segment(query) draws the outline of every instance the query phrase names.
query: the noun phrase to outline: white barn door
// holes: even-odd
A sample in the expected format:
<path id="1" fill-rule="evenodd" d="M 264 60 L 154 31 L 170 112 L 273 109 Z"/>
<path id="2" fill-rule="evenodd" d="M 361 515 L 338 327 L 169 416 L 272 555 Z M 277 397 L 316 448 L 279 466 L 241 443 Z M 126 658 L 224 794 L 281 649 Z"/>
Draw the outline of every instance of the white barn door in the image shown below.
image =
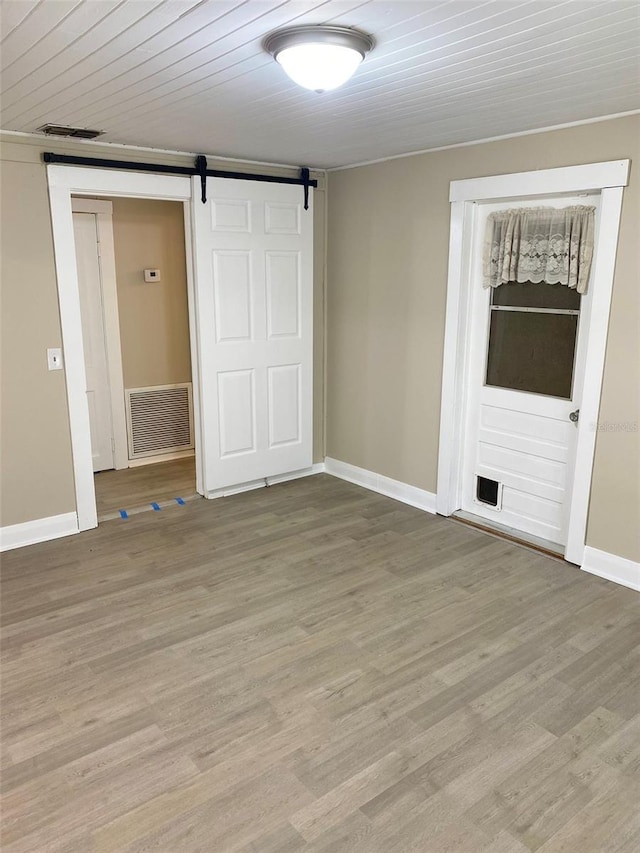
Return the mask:
<path id="1" fill-rule="evenodd" d="M 308 210 L 303 210 L 303 189 L 299 186 L 224 179 L 207 179 L 207 204 L 200 203 L 200 178 L 193 178 L 193 221 L 195 252 L 195 280 L 202 418 L 203 492 L 211 498 L 237 487 L 256 485 L 268 478 L 304 469 L 312 465 L 312 262 L 313 240 L 312 196 Z"/>

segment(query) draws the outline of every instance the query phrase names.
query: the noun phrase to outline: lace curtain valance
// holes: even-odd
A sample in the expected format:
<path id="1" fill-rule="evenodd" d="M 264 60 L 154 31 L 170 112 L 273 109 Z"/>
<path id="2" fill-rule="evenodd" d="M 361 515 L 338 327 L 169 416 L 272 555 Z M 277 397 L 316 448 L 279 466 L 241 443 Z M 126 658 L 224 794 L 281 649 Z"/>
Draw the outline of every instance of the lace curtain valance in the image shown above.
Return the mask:
<path id="1" fill-rule="evenodd" d="M 585 294 L 593 256 L 595 208 L 590 206 L 573 206 L 564 208 L 523 208 L 500 211 L 489 215 L 484 250 L 483 287 L 495 287 L 508 282 L 560 283 Z"/>

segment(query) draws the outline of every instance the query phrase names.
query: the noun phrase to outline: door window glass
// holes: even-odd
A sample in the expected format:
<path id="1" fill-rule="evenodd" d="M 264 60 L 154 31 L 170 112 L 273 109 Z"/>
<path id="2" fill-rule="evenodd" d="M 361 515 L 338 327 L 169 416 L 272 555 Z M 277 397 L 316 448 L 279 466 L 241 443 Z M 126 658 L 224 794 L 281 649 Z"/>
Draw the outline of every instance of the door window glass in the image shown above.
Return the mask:
<path id="1" fill-rule="evenodd" d="M 579 310 L 581 296 L 576 290 L 560 284 L 554 284 L 526 282 L 524 283 L 509 283 L 498 286 L 492 290 L 492 306 L 526 307 L 538 308 Z"/>
<path id="2" fill-rule="evenodd" d="M 488 353 L 486 369 L 486 385 L 568 399 L 571 395 L 580 304 L 580 295 L 566 286 L 541 283 L 508 284 L 492 289 Z"/>

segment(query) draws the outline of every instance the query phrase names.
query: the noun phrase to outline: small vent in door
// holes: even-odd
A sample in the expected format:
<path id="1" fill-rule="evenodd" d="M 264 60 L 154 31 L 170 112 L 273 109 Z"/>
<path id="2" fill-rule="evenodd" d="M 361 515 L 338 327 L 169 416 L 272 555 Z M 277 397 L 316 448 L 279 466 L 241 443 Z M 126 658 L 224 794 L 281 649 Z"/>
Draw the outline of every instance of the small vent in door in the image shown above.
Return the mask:
<path id="1" fill-rule="evenodd" d="M 158 386 L 125 390 L 126 400 L 129 454 L 132 459 L 194 448 L 192 414 L 191 383 L 177 385 Z"/>

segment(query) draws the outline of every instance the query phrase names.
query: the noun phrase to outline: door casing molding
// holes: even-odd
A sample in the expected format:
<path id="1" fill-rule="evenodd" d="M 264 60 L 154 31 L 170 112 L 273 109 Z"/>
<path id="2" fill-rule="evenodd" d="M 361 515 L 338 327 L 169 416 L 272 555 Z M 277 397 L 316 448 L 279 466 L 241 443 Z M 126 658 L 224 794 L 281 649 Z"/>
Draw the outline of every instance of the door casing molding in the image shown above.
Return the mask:
<path id="1" fill-rule="evenodd" d="M 102 297 L 102 313 L 105 336 L 109 384 L 110 405 L 112 428 L 114 466 L 116 470 L 128 468 L 128 454 L 121 345 L 117 291 L 112 212 L 112 201 L 73 197 L 72 202 L 72 212 L 94 214 L 96 218 Z"/>
<path id="2" fill-rule="evenodd" d="M 591 279 L 592 307 L 587 336 L 587 345 L 572 487 L 568 488 L 572 496 L 565 555 L 567 561 L 582 565 L 586 540 L 586 527 L 594 459 L 596 432 L 604 364 L 623 190 L 628 182 L 630 160 L 618 160 L 599 163 L 455 181 L 450 183 L 451 218 L 441 408 L 436 508 L 439 514 L 448 516 L 460 508 L 462 487 L 462 455 L 467 383 L 467 343 L 469 336 L 469 299 L 472 276 L 470 261 L 477 203 L 530 198 L 534 203 L 537 197 L 600 190 L 600 220 Z"/>
<path id="3" fill-rule="evenodd" d="M 202 481 L 200 452 L 201 432 L 197 331 L 194 327 L 195 315 L 191 228 L 191 182 L 189 177 L 54 165 L 47 165 L 47 173 L 60 313 L 74 475 L 78 532 L 97 527 L 97 517 L 86 384 L 78 281 L 72 213 L 72 196 L 86 196 L 127 197 L 179 201 L 184 204 L 185 237 L 192 368 L 195 442 L 196 446 L 196 486 L 200 492 Z"/>

